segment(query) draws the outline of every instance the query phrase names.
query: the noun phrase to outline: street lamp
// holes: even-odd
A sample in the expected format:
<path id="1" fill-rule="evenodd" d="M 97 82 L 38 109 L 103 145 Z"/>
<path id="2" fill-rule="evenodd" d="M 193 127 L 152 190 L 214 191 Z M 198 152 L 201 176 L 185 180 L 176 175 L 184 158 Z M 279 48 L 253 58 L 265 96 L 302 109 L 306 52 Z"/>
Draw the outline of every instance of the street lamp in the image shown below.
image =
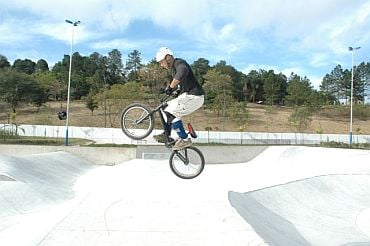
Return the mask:
<path id="1" fill-rule="evenodd" d="M 351 51 L 352 55 L 352 70 L 351 83 L 351 87 L 350 104 L 350 145 L 352 145 L 352 131 L 353 113 L 353 89 L 354 71 L 354 51 L 359 49 L 362 47 L 358 47 L 352 48 L 354 47 L 348 47 L 349 51 Z"/>
<path id="2" fill-rule="evenodd" d="M 68 83 L 67 102 L 67 108 L 66 127 L 66 132 L 65 145 L 68 146 L 68 131 L 69 117 L 69 113 L 70 95 L 70 91 L 71 77 L 72 59 L 73 47 L 74 31 L 74 27 L 81 23 L 78 21 L 73 22 L 69 20 L 66 20 L 64 21 L 72 25 L 72 31 L 71 42 L 70 55 L 69 72 Z"/>

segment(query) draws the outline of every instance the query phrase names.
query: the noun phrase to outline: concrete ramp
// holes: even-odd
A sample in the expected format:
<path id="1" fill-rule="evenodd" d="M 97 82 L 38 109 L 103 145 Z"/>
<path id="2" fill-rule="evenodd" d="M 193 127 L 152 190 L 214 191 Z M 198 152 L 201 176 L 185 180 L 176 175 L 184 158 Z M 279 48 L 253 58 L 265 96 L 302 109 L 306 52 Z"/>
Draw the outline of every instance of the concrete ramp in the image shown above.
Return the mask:
<path id="1" fill-rule="evenodd" d="M 9 156 L 0 156 L 0 241 L 2 245 L 35 245 L 46 234 L 41 231 L 51 227 L 59 221 L 60 216 L 63 212 L 60 205 L 74 199 L 75 195 L 74 186 L 80 176 L 85 173 L 94 168 L 94 166 L 83 160 L 65 152 L 52 152 L 21 157 Z"/>
<path id="2" fill-rule="evenodd" d="M 333 245 L 370 245 L 370 232 L 365 224 L 361 224 L 366 220 L 370 220 L 364 212 L 370 207 L 370 175 L 330 175 L 311 178 L 286 184 L 255 191 L 243 193 L 229 192 L 229 200 L 239 213 L 269 245 L 301 245 L 323 245 L 328 246 Z"/>
<path id="3" fill-rule="evenodd" d="M 283 146 L 268 148 L 251 161 L 224 165 L 206 165 L 204 172 L 196 179 L 184 180 L 177 177 L 171 172 L 167 160 L 134 159 L 112 166 L 95 166 L 71 153 L 56 152 L 22 156 L 0 156 L 0 245 L 35 246 L 125 245 L 198 246 L 218 246 L 231 245 L 235 246 L 280 245 L 288 246 L 315 245 L 370 245 L 370 151 Z M 233 159 L 237 152 L 225 151 L 214 156 Z M 98 156 L 102 152 L 96 152 L 92 154 Z M 106 155 L 111 154 L 107 148 Z"/>
<path id="4" fill-rule="evenodd" d="M 5 184 L 3 182 L 1 188 L 4 185 L 10 186 L 17 185 L 21 183 L 26 184 L 28 188 L 34 192 L 39 194 L 40 198 L 51 202 L 55 202 L 63 200 L 72 199 L 74 195 L 72 188 L 74 184 L 80 176 L 93 168 L 91 164 L 86 161 L 71 154 L 63 152 L 53 152 L 49 153 L 31 155 L 24 157 L 4 156 L 0 156 L 0 172 L 3 181 L 16 181 Z M 6 193 L 6 190 L 1 191 Z"/>
<path id="5" fill-rule="evenodd" d="M 252 173 L 261 179 L 255 179 L 252 186 L 245 186 L 244 191 L 240 186 L 236 189 L 232 189 L 229 193 L 229 201 L 241 216 L 257 233 L 269 245 L 296 246 L 313 245 L 333 246 L 344 245 L 370 245 L 370 151 L 299 147 L 273 147 L 268 149 L 248 164 L 252 167 L 244 174 L 247 180 L 253 178 L 247 173 Z"/>

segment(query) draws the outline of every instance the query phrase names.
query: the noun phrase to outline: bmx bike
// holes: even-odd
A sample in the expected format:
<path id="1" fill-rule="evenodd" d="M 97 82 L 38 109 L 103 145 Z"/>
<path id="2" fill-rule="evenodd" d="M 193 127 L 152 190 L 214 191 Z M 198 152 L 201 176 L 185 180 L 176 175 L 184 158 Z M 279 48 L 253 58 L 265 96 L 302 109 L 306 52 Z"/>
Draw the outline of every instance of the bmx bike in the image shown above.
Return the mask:
<path id="1" fill-rule="evenodd" d="M 174 143 L 166 130 L 166 122 L 164 117 L 165 113 L 164 111 L 171 96 L 163 96 L 160 100 L 160 104 L 155 109 L 151 109 L 149 106 L 139 103 L 133 103 L 124 108 L 121 114 L 120 119 L 121 129 L 125 135 L 134 140 L 141 140 L 149 136 L 153 131 L 155 124 L 155 112 L 159 113 L 162 125 L 165 135 L 165 141 L 164 143 L 167 148 L 172 151 L 169 158 L 169 162 L 171 170 L 178 177 L 185 179 L 191 179 L 200 175 L 204 168 L 205 164 L 205 160 L 201 151 L 192 145 L 180 150 L 172 150 Z M 197 135 L 190 123 L 187 124 L 188 131 L 187 133 L 193 138 L 197 138 Z"/>

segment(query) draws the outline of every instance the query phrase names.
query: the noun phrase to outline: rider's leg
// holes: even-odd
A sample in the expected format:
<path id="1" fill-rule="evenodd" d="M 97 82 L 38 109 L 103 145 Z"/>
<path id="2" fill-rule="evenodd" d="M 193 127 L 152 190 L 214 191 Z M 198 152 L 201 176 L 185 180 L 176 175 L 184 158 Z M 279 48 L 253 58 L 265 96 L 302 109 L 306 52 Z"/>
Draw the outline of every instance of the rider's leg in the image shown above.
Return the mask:
<path id="1" fill-rule="evenodd" d="M 179 150 L 189 146 L 193 143 L 192 142 L 190 138 L 188 140 L 188 135 L 185 130 L 182 122 L 180 119 L 176 118 L 173 122 L 172 124 L 172 128 L 175 130 L 179 137 L 172 149 L 175 150 Z"/>
<path id="2" fill-rule="evenodd" d="M 181 139 L 186 139 L 188 135 L 185 131 L 182 120 L 177 118 L 176 118 L 173 120 L 172 127 L 176 132 Z"/>
<path id="3" fill-rule="evenodd" d="M 166 123 L 165 128 L 166 131 L 168 136 L 172 135 L 171 134 L 171 126 L 173 121 L 176 117 L 170 113 L 169 112 L 165 112 L 167 119 Z"/>
<path id="4" fill-rule="evenodd" d="M 168 102 L 168 106 L 166 107 L 165 112 L 167 112 L 174 116 L 178 119 L 180 119 L 184 116 L 188 115 L 196 110 L 202 106 L 204 101 L 204 96 L 199 96 L 191 95 L 184 93 L 178 97 Z M 189 142 L 191 145 L 191 139 L 185 140 L 187 138 L 187 134 L 183 132 L 185 132 L 182 122 L 180 124 L 175 122 L 179 120 L 174 119 L 172 123 L 172 128 L 177 129 L 176 131 L 180 137 L 174 147 L 176 149 L 180 149 L 183 144 L 189 145 Z"/>
<path id="5" fill-rule="evenodd" d="M 164 143 L 168 141 L 171 142 L 175 141 L 173 140 L 175 139 L 171 138 L 171 126 L 172 122 L 175 118 L 176 117 L 168 112 L 164 112 L 166 117 L 166 121 L 164 125 L 164 131 L 166 131 L 159 134 L 153 136 L 155 140 L 161 143 Z M 168 140 L 167 138 L 168 135 Z"/>

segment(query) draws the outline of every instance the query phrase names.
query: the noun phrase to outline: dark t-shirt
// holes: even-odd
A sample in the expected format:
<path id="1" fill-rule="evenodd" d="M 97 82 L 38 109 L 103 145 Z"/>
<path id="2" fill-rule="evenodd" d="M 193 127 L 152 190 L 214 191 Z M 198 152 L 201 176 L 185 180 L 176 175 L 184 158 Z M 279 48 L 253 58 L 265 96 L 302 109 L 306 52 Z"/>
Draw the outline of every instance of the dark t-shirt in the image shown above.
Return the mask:
<path id="1" fill-rule="evenodd" d="M 173 65 L 172 70 L 172 72 L 173 78 L 180 81 L 180 93 L 182 93 L 186 92 L 192 95 L 204 95 L 205 93 L 202 87 L 199 83 L 194 75 L 192 70 L 190 66 L 185 60 L 178 58 L 176 58 Z"/>

